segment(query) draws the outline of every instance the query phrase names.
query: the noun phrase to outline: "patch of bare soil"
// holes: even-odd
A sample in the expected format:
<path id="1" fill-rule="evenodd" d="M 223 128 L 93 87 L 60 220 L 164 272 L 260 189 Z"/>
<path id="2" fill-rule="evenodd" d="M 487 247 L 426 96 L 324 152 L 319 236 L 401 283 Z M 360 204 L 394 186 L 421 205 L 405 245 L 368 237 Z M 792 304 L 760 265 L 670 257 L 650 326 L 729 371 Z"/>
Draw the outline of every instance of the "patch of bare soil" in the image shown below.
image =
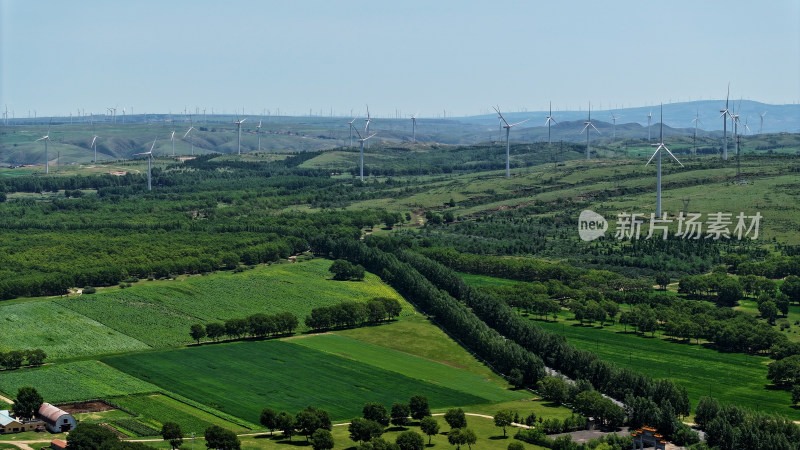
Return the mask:
<path id="1" fill-rule="evenodd" d="M 84 413 L 99 412 L 113 410 L 117 408 L 101 400 L 97 400 L 95 401 L 75 402 L 66 404 L 58 405 L 59 408 L 71 414 Z"/>

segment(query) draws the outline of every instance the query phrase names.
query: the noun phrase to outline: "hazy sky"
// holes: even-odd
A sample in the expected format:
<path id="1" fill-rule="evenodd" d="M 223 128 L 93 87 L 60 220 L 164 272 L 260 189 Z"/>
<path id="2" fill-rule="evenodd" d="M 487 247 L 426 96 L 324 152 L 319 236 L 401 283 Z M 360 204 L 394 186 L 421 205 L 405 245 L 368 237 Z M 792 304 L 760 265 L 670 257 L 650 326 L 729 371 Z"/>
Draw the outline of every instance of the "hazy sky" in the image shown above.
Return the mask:
<path id="1" fill-rule="evenodd" d="M 800 0 L 748 1 L 508 1 L 310 1 L 0 0 L 0 107 L 21 118 L 36 109 L 38 116 L 77 114 L 78 108 L 97 114 L 112 106 L 136 113 L 183 112 L 184 108 L 231 113 L 236 109 L 250 115 L 267 111 L 284 114 L 363 114 L 367 102 L 374 116 L 408 114 L 457 116 L 488 113 L 492 104 L 511 111 L 546 109 L 552 99 L 554 109 L 585 109 L 589 100 L 598 109 L 725 97 L 726 84 L 731 83 L 731 96 L 776 104 L 800 102 Z"/>

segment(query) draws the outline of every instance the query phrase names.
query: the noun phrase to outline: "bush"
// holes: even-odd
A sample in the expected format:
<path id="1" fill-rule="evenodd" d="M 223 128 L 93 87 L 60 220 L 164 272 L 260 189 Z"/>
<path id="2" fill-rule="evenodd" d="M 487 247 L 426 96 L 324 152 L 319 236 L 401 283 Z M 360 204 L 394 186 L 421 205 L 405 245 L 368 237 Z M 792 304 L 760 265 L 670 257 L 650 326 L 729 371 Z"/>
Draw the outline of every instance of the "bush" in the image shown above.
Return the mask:
<path id="1" fill-rule="evenodd" d="M 82 293 L 85 294 L 92 294 L 96 293 L 96 288 L 91 286 L 87 286 L 82 289 Z"/>
<path id="2" fill-rule="evenodd" d="M 515 439 L 517 439 L 534 445 L 538 445 L 544 447 L 551 448 L 553 442 L 541 429 L 537 428 L 530 429 L 522 429 L 515 435 Z"/>

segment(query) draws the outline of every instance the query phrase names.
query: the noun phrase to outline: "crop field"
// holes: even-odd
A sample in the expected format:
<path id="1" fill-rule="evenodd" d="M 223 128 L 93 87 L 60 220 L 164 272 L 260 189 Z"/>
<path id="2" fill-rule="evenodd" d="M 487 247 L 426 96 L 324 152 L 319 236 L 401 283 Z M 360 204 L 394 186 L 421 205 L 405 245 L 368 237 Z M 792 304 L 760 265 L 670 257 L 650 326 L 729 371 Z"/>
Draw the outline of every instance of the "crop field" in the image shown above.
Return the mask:
<path id="1" fill-rule="evenodd" d="M 191 324 L 217 321 L 259 313 L 273 314 L 287 310 L 298 316 L 301 331 L 306 329 L 301 321 L 315 307 L 335 304 L 347 300 L 365 301 L 378 296 L 396 298 L 404 305 L 403 316 L 412 313 L 413 309 L 393 289 L 382 283 L 378 277 L 368 273 L 363 282 L 333 281 L 328 270 L 332 261 L 319 259 L 295 264 L 273 264 L 238 273 L 223 272 L 211 275 L 190 277 L 172 281 L 141 282 L 131 288 L 123 289 L 112 288 L 103 290 L 96 294 L 60 299 L 58 303 L 154 347 L 168 347 L 192 342 L 187 332 Z"/>
<path id="2" fill-rule="evenodd" d="M 375 345 L 369 344 L 345 337 L 332 334 L 292 340 L 292 343 L 362 363 L 370 365 L 411 378 L 482 397 L 492 402 L 500 402 L 529 397 L 528 393 L 524 391 L 516 391 L 499 389 L 497 385 L 478 375 L 444 364 Z"/>
<path id="3" fill-rule="evenodd" d="M 740 404 L 751 408 L 771 411 L 799 421 L 800 412 L 790 407 L 790 396 L 789 392 L 767 389 L 768 380 L 766 379 L 768 358 L 737 353 L 723 353 L 697 345 L 678 344 L 655 338 L 644 338 L 622 333 L 591 327 L 572 326 L 551 322 L 538 322 L 542 327 L 564 335 L 570 343 L 579 348 L 596 353 L 603 359 L 657 378 L 668 378 L 686 388 L 694 408 L 701 396 L 710 395 L 722 401 Z"/>
<path id="4" fill-rule="evenodd" d="M 150 347 L 140 341 L 125 335 L 105 325 L 60 305 L 53 300 L 6 304 L 0 303 L 0 318 L 3 322 L 3 338 L 0 342 L 0 351 L 40 348 L 46 352 L 49 359 L 83 356 L 101 353 L 111 353 L 146 349 Z"/>
<path id="5" fill-rule="evenodd" d="M 3 372 L 0 376 L 0 387 L 6 396 L 14 396 L 19 388 L 23 386 L 35 386 L 46 402 L 56 403 L 85 400 L 140 393 L 154 392 L 160 389 L 154 385 L 126 374 L 97 361 L 77 361 L 44 366 L 39 368 L 25 369 Z"/>
<path id="6" fill-rule="evenodd" d="M 200 436 L 208 426 L 217 425 L 236 432 L 241 432 L 246 430 L 245 428 L 169 397 L 161 394 L 144 394 L 110 398 L 111 402 L 138 415 L 137 420 L 153 428 L 160 429 L 164 422 L 173 422 L 178 423 L 185 434 L 195 433 Z"/>
<path id="7" fill-rule="evenodd" d="M 335 420 L 344 420 L 359 415 L 364 402 L 375 401 L 390 404 L 396 401 L 404 401 L 416 394 L 427 395 L 432 408 L 487 403 L 485 398 L 412 378 L 371 365 L 314 350 L 284 341 L 266 341 L 223 344 L 194 348 L 135 354 L 105 358 L 105 362 L 127 373 L 224 412 L 251 421 L 256 421 L 262 408 L 269 407 L 294 413 L 309 404 L 326 409 Z M 186 377 L 186 373 L 192 373 L 193 377 Z"/>

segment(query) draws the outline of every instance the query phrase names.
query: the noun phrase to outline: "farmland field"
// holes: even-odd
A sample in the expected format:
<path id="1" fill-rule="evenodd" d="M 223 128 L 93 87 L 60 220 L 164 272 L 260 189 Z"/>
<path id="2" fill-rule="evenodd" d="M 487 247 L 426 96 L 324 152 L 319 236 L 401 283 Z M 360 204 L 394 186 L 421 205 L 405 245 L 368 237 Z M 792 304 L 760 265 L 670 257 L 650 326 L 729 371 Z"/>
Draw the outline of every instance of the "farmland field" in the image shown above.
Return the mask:
<path id="1" fill-rule="evenodd" d="M 284 341 L 265 341 L 210 345 L 203 347 L 126 355 L 106 358 L 105 362 L 127 373 L 227 413 L 254 422 L 264 406 L 294 412 L 310 404 L 328 410 L 334 420 L 343 420 L 359 415 L 363 404 L 368 401 L 378 401 L 386 404 L 406 400 L 417 393 L 427 396 L 432 408 L 487 403 L 488 399 L 409 377 L 374 366 L 314 350 Z M 186 377 L 185 373 L 192 373 L 194 377 Z"/>
<path id="2" fill-rule="evenodd" d="M 103 398 L 105 397 L 158 391 L 159 387 L 126 374 L 97 361 L 76 361 L 44 366 L 39 368 L 21 369 L 2 373 L 2 392 L 11 396 L 15 395 L 18 389 L 23 386 L 34 386 L 47 402 L 55 403 Z"/>
<path id="3" fill-rule="evenodd" d="M 516 391 L 499 389 L 497 385 L 480 376 L 448 365 L 378 346 L 365 343 L 345 337 L 331 334 L 291 340 L 291 342 L 302 346 L 377 367 L 412 378 L 482 397 L 492 402 L 499 402 L 529 397 L 525 391 Z"/>
<path id="4" fill-rule="evenodd" d="M 667 378 L 686 388 L 694 408 L 701 396 L 710 395 L 722 401 L 740 404 L 755 409 L 768 410 L 800 421 L 800 412 L 790 407 L 790 395 L 787 391 L 770 390 L 766 388 L 769 382 L 766 378 L 768 358 L 737 353 L 723 353 L 697 345 L 678 344 L 655 338 L 646 338 L 589 327 L 573 326 L 552 322 L 538 322 L 542 327 L 565 336 L 569 342 L 579 348 L 593 352 L 605 360 L 657 378 Z"/>
<path id="5" fill-rule="evenodd" d="M 59 299 L 60 304 L 154 347 L 169 347 L 191 342 L 188 331 L 191 324 L 217 321 L 259 313 L 271 314 L 288 311 L 298 316 L 301 331 L 305 329 L 302 320 L 315 307 L 334 304 L 347 300 L 365 301 L 378 296 L 397 298 L 404 306 L 404 315 L 413 312 L 412 307 L 376 276 L 368 273 L 363 282 L 332 281 L 328 269 L 332 261 L 318 259 L 296 264 L 278 264 L 263 266 L 239 273 L 224 272 L 210 275 L 189 277 L 174 281 L 141 282 L 131 288 L 123 289 L 109 288 L 92 295 Z"/>
<path id="6" fill-rule="evenodd" d="M 174 422 L 179 424 L 184 433 L 188 434 L 193 432 L 201 435 L 206 428 L 213 425 L 217 425 L 236 432 L 246 431 L 245 428 L 223 419 L 161 394 L 144 394 L 110 398 L 111 402 L 132 412 L 139 415 L 137 420 L 151 427 L 158 429 L 166 422 Z"/>
<path id="7" fill-rule="evenodd" d="M 44 350 L 50 359 L 147 349 L 148 345 L 138 340 L 123 334 L 105 325 L 60 305 L 54 300 L 43 300 L 0 305 L 0 318 L 3 322 L 3 338 L 0 342 L 0 351 L 40 348 Z"/>

